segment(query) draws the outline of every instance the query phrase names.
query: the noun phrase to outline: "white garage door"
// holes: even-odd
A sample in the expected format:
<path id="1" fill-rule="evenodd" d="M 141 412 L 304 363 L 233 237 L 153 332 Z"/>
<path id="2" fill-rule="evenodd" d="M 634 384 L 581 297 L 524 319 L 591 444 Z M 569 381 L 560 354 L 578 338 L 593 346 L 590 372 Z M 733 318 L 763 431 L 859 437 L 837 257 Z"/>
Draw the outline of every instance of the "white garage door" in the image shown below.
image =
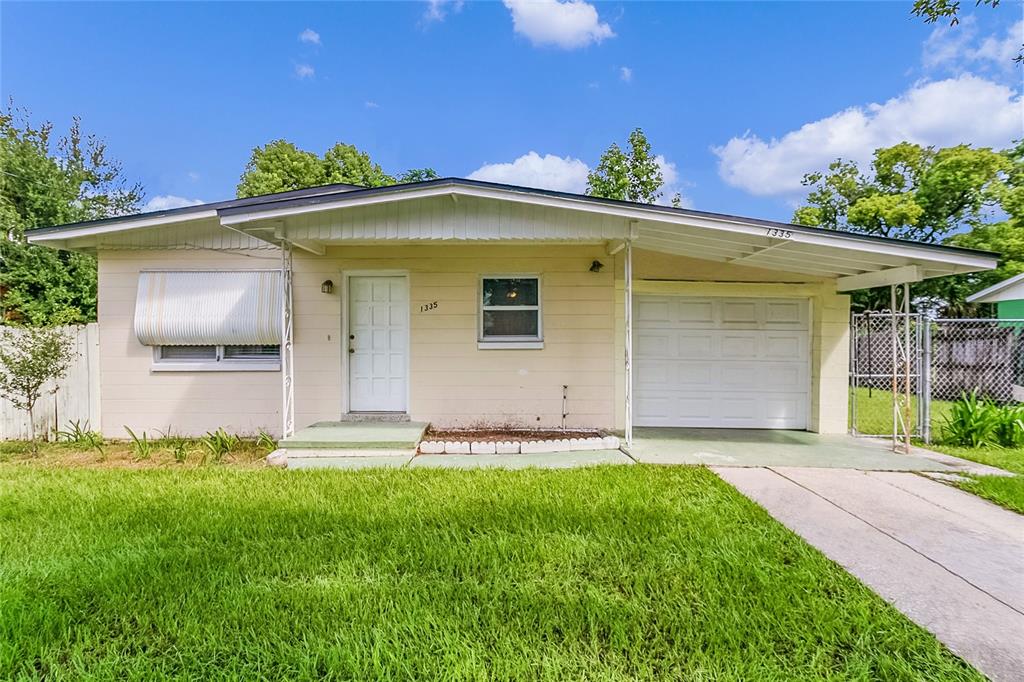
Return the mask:
<path id="1" fill-rule="evenodd" d="M 809 362 L 808 301 L 799 299 L 698 298 L 694 297 L 639 295 L 634 303 L 634 422 L 640 426 L 665 426 L 806 429 L 809 401 Z"/>

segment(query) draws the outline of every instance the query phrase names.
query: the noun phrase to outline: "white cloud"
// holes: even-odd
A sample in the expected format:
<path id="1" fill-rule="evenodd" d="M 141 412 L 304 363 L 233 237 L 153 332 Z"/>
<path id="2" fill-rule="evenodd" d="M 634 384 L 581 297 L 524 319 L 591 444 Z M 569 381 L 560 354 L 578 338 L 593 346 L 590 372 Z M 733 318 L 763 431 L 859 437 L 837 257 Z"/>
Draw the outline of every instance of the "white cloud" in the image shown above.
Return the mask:
<path id="1" fill-rule="evenodd" d="M 542 157 L 533 150 L 510 163 L 485 164 L 467 176 L 471 179 L 518 185 L 535 188 L 577 193 L 583 193 L 586 187 L 589 168 L 583 161 L 569 157 L 564 158 L 549 154 Z"/>
<path id="2" fill-rule="evenodd" d="M 307 28 L 299 34 L 298 39 L 301 42 L 310 44 L 321 45 L 321 38 L 319 33 L 310 28 Z"/>
<path id="3" fill-rule="evenodd" d="M 308 64 L 296 64 L 294 69 L 296 77 L 302 79 L 313 78 L 315 74 L 315 70 L 314 67 Z"/>
<path id="4" fill-rule="evenodd" d="M 542 157 L 533 150 L 510 163 L 496 163 L 484 165 L 467 176 L 471 179 L 582 194 L 586 191 L 589 166 L 581 160 L 570 157 L 561 157 L 549 154 Z M 662 190 L 663 196 L 657 203 L 670 206 L 672 197 L 677 193 L 682 195 L 684 183 L 680 181 L 678 170 L 675 164 L 659 155 L 654 158 L 662 173 L 664 184 Z M 683 197 L 681 206 L 692 207 L 692 201 Z"/>
<path id="5" fill-rule="evenodd" d="M 882 104 L 855 106 L 822 119 L 808 123 L 778 138 L 765 140 L 749 132 L 712 149 L 719 158 L 719 174 L 727 183 L 757 195 L 782 195 L 800 192 L 802 175 L 822 168 L 838 157 L 865 164 L 876 148 L 892 145 L 904 140 L 925 145 L 947 146 L 963 143 L 989 147 L 1003 147 L 1024 132 L 1024 104 L 1020 93 L 1006 86 L 972 75 L 964 75 L 957 78 L 921 83 Z"/>
<path id="6" fill-rule="evenodd" d="M 188 179 L 192 182 L 198 182 L 201 178 L 200 172 L 192 171 L 188 171 L 187 174 Z"/>
<path id="7" fill-rule="evenodd" d="M 364 107 L 368 109 L 375 109 L 379 108 L 379 104 L 377 102 L 368 100 L 364 102 Z"/>
<path id="8" fill-rule="evenodd" d="M 937 26 L 925 41 L 922 48 L 922 64 L 929 69 L 945 68 L 958 73 L 972 67 L 986 68 L 994 66 L 1007 70 L 1014 69 L 1013 59 L 1019 52 L 1024 41 L 1024 19 L 1015 23 L 1002 36 L 990 35 L 979 40 L 976 17 L 966 16 L 955 26 L 943 25 Z"/>
<path id="9" fill-rule="evenodd" d="M 443 21 L 449 13 L 458 13 L 462 8 L 464 4 L 463 0 L 427 0 L 427 8 L 423 15 L 423 21 L 427 23 Z"/>
<path id="10" fill-rule="evenodd" d="M 625 82 L 631 82 L 633 77 L 633 72 L 630 67 L 622 66 L 620 69 L 620 79 Z"/>
<path id="11" fill-rule="evenodd" d="M 185 198 L 173 195 L 159 195 L 151 198 L 143 207 L 143 212 L 155 212 L 196 205 L 204 203 L 202 200 Z"/>
<path id="12" fill-rule="evenodd" d="M 616 36 L 609 24 L 601 21 L 596 8 L 583 0 L 504 0 L 504 4 L 511 12 L 515 32 L 524 35 L 535 46 L 553 45 L 565 49 L 575 49 Z"/>

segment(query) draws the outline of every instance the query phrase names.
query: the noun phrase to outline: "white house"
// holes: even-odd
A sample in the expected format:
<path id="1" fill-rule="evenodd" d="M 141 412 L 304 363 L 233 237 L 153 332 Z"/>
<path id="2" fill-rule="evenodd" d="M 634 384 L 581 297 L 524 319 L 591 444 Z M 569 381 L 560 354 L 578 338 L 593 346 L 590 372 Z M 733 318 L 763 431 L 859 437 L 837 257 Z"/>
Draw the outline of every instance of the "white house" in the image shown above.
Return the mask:
<path id="1" fill-rule="evenodd" d="M 632 425 L 802 429 L 833 434 L 847 431 L 849 290 L 993 268 L 993 254 L 790 225 L 762 220 L 459 179 L 441 179 L 372 189 L 338 185 L 34 230 L 29 241 L 55 248 L 88 251 L 98 255 L 102 432 L 123 437 L 123 427 L 194 434 L 221 427 L 237 432 L 291 433 L 295 428 L 356 413 L 397 413 L 440 426 L 495 425 L 591 427 L 630 432 Z"/>

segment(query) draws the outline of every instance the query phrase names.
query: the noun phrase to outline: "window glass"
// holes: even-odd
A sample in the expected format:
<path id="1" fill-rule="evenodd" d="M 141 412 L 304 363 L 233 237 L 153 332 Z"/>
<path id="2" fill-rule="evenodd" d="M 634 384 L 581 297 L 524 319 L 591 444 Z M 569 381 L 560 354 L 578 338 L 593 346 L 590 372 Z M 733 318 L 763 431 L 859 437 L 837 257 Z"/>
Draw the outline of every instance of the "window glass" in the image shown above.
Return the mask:
<path id="1" fill-rule="evenodd" d="M 186 346 L 166 345 L 160 347 L 160 360 L 187 361 L 201 361 L 205 360 L 214 361 L 217 359 L 216 346 Z"/>
<path id="2" fill-rule="evenodd" d="M 224 359 L 276 359 L 280 357 L 280 349 L 278 345 L 229 345 L 224 347 L 224 351 L 223 355 Z"/>
<path id="3" fill-rule="evenodd" d="M 538 278 L 489 278 L 483 280 L 483 306 L 487 307 L 492 306 L 538 306 Z"/>
<path id="4" fill-rule="evenodd" d="M 510 337 L 521 336 L 538 337 L 538 311 L 534 310 L 484 310 L 483 315 L 483 337 Z"/>

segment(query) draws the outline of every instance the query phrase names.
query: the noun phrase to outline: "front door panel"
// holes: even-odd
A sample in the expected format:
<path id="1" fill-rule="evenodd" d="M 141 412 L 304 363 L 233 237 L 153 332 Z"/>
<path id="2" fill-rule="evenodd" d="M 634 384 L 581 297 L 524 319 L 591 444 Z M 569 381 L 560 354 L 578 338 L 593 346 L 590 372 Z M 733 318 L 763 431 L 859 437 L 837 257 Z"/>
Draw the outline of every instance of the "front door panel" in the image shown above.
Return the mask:
<path id="1" fill-rule="evenodd" d="M 352 412 L 380 411 L 389 412 L 406 412 L 408 370 L 408 295 L 407 278 L 399 276 L 354 276 L 349 279 L 349 407 Z"/>

